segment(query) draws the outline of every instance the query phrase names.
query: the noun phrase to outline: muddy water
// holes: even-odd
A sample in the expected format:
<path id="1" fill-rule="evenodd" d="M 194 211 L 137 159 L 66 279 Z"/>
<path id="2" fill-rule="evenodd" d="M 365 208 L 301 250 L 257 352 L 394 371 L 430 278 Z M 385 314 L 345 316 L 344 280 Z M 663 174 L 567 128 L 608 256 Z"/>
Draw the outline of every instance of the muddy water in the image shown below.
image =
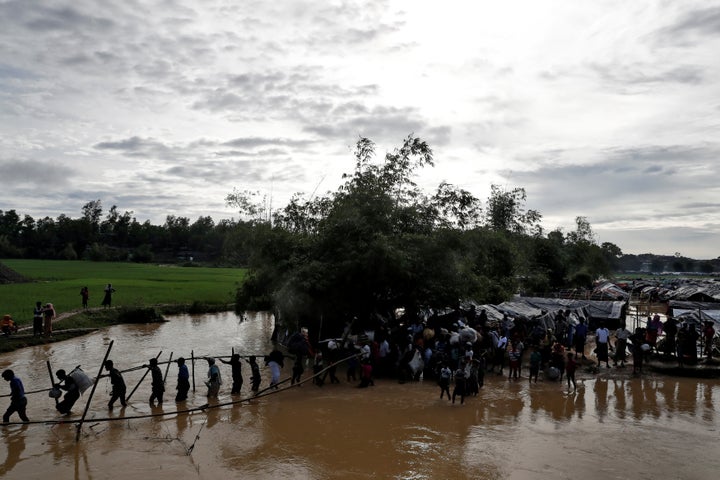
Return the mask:
<path id="1" fill-rule="evenodd" d="M 246 403 L 182 415 L 111 422 L 92 422 L 108 416 L 106 404 L 110 387 L 107 379 L 100 380 L 79 443 L 74 425 L 13 425 L 0 428 L 4 449 L 0 450 L 0 476 L 7 478 L 213 478 L 324 479 L 347 478 L 434 479 L 657 478 L 698 479 L 714 478 L 720 466 L 719 425 L 720 384 L 716 381 L 646 376 L 633 379 L 627 371 L 597 374 L 582 374 L 578 393 L 567 394 L 562 384 L 542 381 L 533 385 L 490 376 L 479 396 L 456 406 L 438 398 L 439 390 L 433 383 L 402 384 L 379 380 L 373 388 L 358 389 L 347 383 L 317 387 L 310 384 Z M 54 369 L 79 365 L 94 377 L 111 339 L 115 342 L 110 356 L 121 370 L 133 367 L 162 351 L 161 362 L 173 351 L 174 357 L 230 354 L 231 348 L 245 354 L 268 352 L 272 321 L 260 313 L 241 322 L 233 313 L 197 317 L 181 316 L 161 325 L 136 326 L 122 325 L 79 339 L 0 356 L 0 369 L 11 368 L 23 379 L 27 390 L 47 388 L 49 382 L 45 361 L 50 360 Z M 123 413 L 117 407 L 110 415 L 140 415 L 159 411 L 148 406 L 149 382 L 145 380 Z M 30 420 L 58 419 L 52 400 L 42 393 L 29 395 Z M 202 382 L 207 363 L 196 364 L 197 393 L 191 395 L 188 407 L 206 404 Z M 170 367 L 164 412 L 173 412 L 176 368 Z M 225 382 L 220 402 L 229 400 L 229 367 L 222 366 Z M 138 371 L 124 374 L 131 390 L 144 372 Z M 75 406 L 73 418 L 78 418 L 88 398 L 89 390 Z M 249 371 L 246 367 L 244 391 L 247 395 Z M 0 408 L 4 409 L 10 400 L 1 398 Z M 0 393 L 8 393 L 7 384 L 2 383 Z M 264 385 L 270 372 L 263 370 Z M 290 376 L 288 364 L 282 377 Z"/>

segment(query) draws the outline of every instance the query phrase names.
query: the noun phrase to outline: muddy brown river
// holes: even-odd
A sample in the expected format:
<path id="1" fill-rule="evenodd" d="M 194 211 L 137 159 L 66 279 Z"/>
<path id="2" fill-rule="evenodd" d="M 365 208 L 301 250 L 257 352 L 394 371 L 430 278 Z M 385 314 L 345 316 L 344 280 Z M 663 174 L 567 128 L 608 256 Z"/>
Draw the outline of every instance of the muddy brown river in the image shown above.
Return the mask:
<path id="1" fill-rule="evenodd" d="M 248 402 L 177 415 L 174 401 L 177 367 L 172 364 L 167 379 L 166 400 L 161 410 L 149 407 L 150 386 L 149 377 L 140 385 L 124 412 L 117 407 L 108 414 L 109 379 L 103 378 L 99 382 L 78 442 L 75 424 L 34 424 L 0 426 L 4 448 L 0 452 L 0 475 L 4 478 L 108 479 L 125 478 L 182 479 L 186 478 L 313 479 L 712 479 L 720 469 L 720 436 L 717 413 L 720 406 L 720 383 L 716 381 L 646 375 L 632 378 L 630 369 L 578 375 L 580 387 L 576 393 L 567 393 L 566 385 L 544 380 L 529 386 L 526 380 L 509 383 L 505 377 L 488 376 L 480 394 L 461 405 L 439 399 L 439 389 L 433 382 L 401 383 L 380 379 L 373 388 L 359 389 L 349 383 L 319 387 L 310 383 Z M 53 370 L 79 365 L 94 378 L 110 342 L 114 341 L 110 357 L 121 371 L 139 365 L 163 351 L 160 361 L 181 356 L 229 355 L 232 349 L 241 354 L 262 354 L 271 351 L 272 318 L 262 313 L 252 314 L 243 322 L 233 313 L 173 317 L 165 324 L 117 326 L 73 340 L 0 355 L 0 369 L 12 368 L 29 391 L 50 387 L 46 361 L 50 360 Z M 30 421 L 60 419 L 47 392 L 28 394 Z M 195 365 L 196 392 L 191 394 L 186 406 L 193 408 L 207 404 L 204 383 L 208 364 L 202 360 Z M 224 378 L 219 403 L 231 402 L 229 365 L 220 365 Z M 140 416 L 163 411 L 168 416 L 130 420 L 96 421 L 111 416 Z M 69 419 L 79 419 L 89 396 L 90 389 L 79 399 Z M 129 392 L 137 384 L 145 370 L 124 373 Z M 249 368 L 244 367 L 243 397 L 249 396 Z M 269 370 L 263 367 L 263 388 L 269 382 Z M 0 394 L 9 394 L 9 385 L 2 381 Z M 6 409 L 10 398 L 0 398 L 1 411 Z M 287 361 L 281 378 L 291 376 Z"/>

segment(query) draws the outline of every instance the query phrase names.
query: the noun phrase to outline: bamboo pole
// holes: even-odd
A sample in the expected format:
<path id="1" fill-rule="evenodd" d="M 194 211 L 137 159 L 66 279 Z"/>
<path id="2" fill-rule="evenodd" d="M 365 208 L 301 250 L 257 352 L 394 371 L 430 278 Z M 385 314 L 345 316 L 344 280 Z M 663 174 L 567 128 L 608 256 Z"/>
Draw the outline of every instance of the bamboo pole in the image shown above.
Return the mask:
<path id="1" fill-rule="evenodd" d="M 166 370 L 163 379 L 163 384 L 165 384 L 169 369 L 172 362 L 173 352 L 171 352 L 169 359 L 167 363 Z"/>
<path id="2" fill-rule="evenodd" d="M 94 382 L 81 418 L 77 426 L 76 438 L 76 442 L 78 442 L 80 438 L 81 428 L 90 406 L 91 401 L 95 391 L 101 375 L 104 365 L 107 360 L 115 340 L 111 340 L 103 360 L 101 363 L 100 368 Z"/>
<path id="3" fill-rule="evenodd" d="M 127 396 L 126 401 L 127 403 L 140 385 L 144 379 L 150 371 L 149 368 L 148 368 L 141 378 L 140 380 L 131 392 L 130 395 Z M 155 358 L 157 359 L 162 354 L 161 350 Z"/>
<path id="4" fill-rule="evenodd" d="M 194 351 L 191 350 L 191 360 L 192 380 L 192 385 L 193 393 L 195 393 L 195 368 Z"/>
<path id="5" fill-rule="evenodd" d="M 48 371 L 50 377 L 51 383 L 52 388 L 55 388 L 55 383 L 51 367 L 50 362 L 48 359 L 46 363 Z M 59 400 L 56 396 L 55 400 L 56 408 L 59 402 Z"/>

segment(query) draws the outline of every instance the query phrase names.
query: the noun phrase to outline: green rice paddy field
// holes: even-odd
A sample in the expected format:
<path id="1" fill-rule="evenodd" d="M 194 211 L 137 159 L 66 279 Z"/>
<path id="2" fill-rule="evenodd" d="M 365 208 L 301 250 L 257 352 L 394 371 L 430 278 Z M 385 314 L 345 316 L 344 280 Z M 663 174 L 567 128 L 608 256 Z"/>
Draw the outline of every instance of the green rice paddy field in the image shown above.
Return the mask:
<path id="1" fill-rule="evenodd" d="M 0 284 L 0 315 L 10 313 L 19 325 L 32 323 L 32 312 L 36 301 L 54 304 L 57 314 L 82 308 L 80 290 L 84 285 L 90 289 L 89 308 L 100 307 L 104 294 L 104 287 L 110 282 L 116 290 L 112 300 L 112 306 L 125 306 L 130 307 L 172 304 L 229 304 L 234 303 L 236 290 L 245 278 L 246 270 L 238 268 L 188 267 L 169 265 L 161 265 L 126 263 L 50 260 L 27 260 L 7 259 L 0 262 L 32 281 L 31 283 Z"/>

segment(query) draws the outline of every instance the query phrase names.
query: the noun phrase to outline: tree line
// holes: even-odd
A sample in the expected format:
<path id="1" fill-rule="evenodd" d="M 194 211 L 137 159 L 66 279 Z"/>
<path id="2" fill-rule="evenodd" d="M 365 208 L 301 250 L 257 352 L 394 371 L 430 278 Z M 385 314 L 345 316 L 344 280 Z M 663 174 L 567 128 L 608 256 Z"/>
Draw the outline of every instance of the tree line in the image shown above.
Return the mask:
<path id="1" fill-rule="evenodd" d="M 0 258 L 19 258 L 109 261 L 130 261 L 141 262 L 194 260 L 215 263 L 227 262 L 236 264 L 240 262 L 235 252 L 225 252 L 226 245 L 242 228 L 242 224 L 232 220 L 222 220 L 216 224 L 210 216 L 202 216 L 192 223 L 188 217 L 168 215 L 163 225 L 152 225 L 150 221 L 138 222 L 131 211 L 120 212 L 115 204 L 104 214 L 101 199 L 88 201 L 81 209 L 81 215 L 76 219 L 62 213 L 58 218 L 45 217 L 37 220 L 27 214 L 22 217 L 14 210 L 0 211 Z"/>

